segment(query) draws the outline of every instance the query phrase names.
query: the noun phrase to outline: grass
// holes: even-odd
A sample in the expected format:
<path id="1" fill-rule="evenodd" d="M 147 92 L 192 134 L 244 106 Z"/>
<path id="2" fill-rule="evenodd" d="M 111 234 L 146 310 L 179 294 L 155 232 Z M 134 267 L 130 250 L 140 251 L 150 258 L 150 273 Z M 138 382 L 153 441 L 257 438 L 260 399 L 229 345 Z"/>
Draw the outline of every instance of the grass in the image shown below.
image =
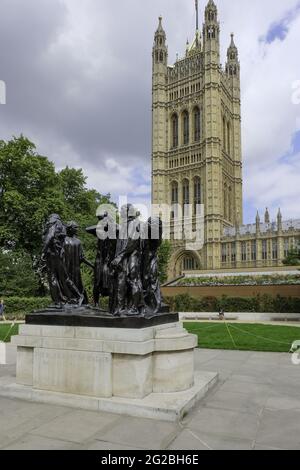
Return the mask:
<path id="1" fill-rule="evenodd" d="M 198 348 L 233 350 L 260 351 L 279 352 L 289 352 L 293 342 L 300 339 L 300 328 L 288 326 L 278 326 L 259 324 L 234 324 L 225 322 L 215 323 L 208 323 L 204 322 L 198 323 L 191 322 L 183 324 L 189 332 L 198 335 Z"/>
<path id="2" fill-rule="evenodd" d="M 293 342 L 300 339 L 300 328 L 289 326 L 279 326 L 259 324 L 244 324 L 221 322 L 214 323 L 208 322 L 189 322 L 184 324 L 185 327 L 189 332 L 198 335 L 198 344 L 199 348 L 214 349 L 236 350 L 257 351 L 284 352 L 289 352 Z M 4 324 L 0 324 L 0 341 L 9 342 L 11 337 L 18 334 L 19 325 Z"/>
<path id="3" fill-rule="evenodd" d="M 0 341 L 10 342 L 10 340 L 11 336 L 16 335 L 18 334 L 19 326 L 20 325 L 16 324 L 12 327 L 12 324 L 0 324 Z"/>

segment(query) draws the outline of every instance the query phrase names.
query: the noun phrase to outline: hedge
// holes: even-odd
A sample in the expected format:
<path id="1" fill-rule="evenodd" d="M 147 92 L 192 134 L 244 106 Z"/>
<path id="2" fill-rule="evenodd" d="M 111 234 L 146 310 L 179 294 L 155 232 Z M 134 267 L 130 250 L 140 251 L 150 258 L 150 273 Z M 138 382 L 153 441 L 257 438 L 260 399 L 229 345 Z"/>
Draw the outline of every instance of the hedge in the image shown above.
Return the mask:
<path id="1" fill-rule="evenodd" d="M 248 298 L 242 297 L 230 297 L 224 296 L 221 298 L 209 297 L 197 298 L 193 297 L 188 294 L 184 294 L 173 297 L 167 297 L 163 300 L 170 306 L 171 311 L 184 312 L 217 312 L 221 309 L 228 312 L 246 312 L 269 313 L 300 313 L 300 298 L 289 298 L 278 296 L 275 298 L 269 295 L 258 295 L 255 297 Z"/>
<path id="2" fill-rule="evenodd" d="M 8 320 L 11 319 L 23 320 L 25 317 L 25 315 L 34 311 L 41 310 L 46 308 L 53 303 L 50 298 L 44 297 L 23 298 L 19 297 L 4 297 L 5 309 L 4 315 Z M 108 298 L 102 298 L 100 302 L 100 307 L 104 310 L 108 310 Z"/>
<path id="3" fill-rule="evenodd" d="M 24 298 L 18 297 L 4 297 L 5 309 L 4 315 L 8 319 L 14 318 L 19 319 L 24 319 L 25 314 L 30 313 L 34 311 L 46 308 L 51 304 L 51 300 L 46 297 L 39 298 L 41 297 Z"/>
<path id="4" fill-rule="evenodd" d="M 206 287 L 217 286 L 255 286 L 284 285 L 300 285 L 300 274 L 294 275 L 271 275 L 249 276 L 235 276 L 213 277 L 186 277 L 177 281 L 174 285 L 179 286 L 202 286 Z"/>
<path id="5" fill-rule="evenodd" d="M 221 308 L 226 312 L 234 312 L 281 313 L 300 313 L 300 298 L 290 298 L 278 296 L 275 298 L 269 295 L 259 295 L 250 298 L 240 297 L 230 297 L 224 296 L 221 298 L 209 297 L 197 298 L 193 297 L 188 294 L 184 294 L 173 297 L 167 297 L 163 300 L 170 306 L 171 311 L 184 312 L 218 312 Z M 25 314 L 46 308 L 51 304 L 51 299 L 46 297 L 38 298 L 31 298 L 10 297 L 4 298 L 5 306 L 5 315 L 7 319 L 15 318 L 16 319 L 24 319 Z M 107 309 L 107 299 L 103 299 L 101 307 Z"/>

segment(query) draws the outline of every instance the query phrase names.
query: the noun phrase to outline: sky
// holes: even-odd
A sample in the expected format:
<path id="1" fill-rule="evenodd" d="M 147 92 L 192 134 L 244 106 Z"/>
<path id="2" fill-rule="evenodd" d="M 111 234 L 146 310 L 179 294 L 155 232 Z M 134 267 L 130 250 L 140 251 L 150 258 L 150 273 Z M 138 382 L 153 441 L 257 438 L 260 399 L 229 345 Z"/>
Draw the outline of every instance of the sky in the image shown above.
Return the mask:
<path id="1" fill-rule="evenodd" d="M 192 40 L 195 27 L 195 0 L 43 0 L 0 0 L 0 78 L 6 85 L 6 105 L 0 105 L 0 139 L 9 139 L 22 133 L 35 142 L 39 153 L 47 156 L 55 163 L 57 170 L 68 166 L 82 168 L 88 177 L 88 185 L 104 194 L 111 193 L 115 200 L 120 193 L 136 204 L 149 201 L 151 188 L 151 85 L 153 36 L 158 24 L 158 16 L 162 15 L 169 48 L 169 63 L 174 63 L 177 54 L 183 56 L 187 38 Z M 274 220 L 280 205 L 284 219 L 300 218 L 300 53 L 300 0 L 216 0 L 221 30 L 221 63 L 225 63 L 226 51 L 230 41 L 230 33 L 234 31 L 241 64 L 243 156 L 244 168 L 244 223 L 254 222 L 257 208 L 262 216 L 267 206 Z M 200 18 L 201 23 L 206 2 L 199 0 Z"/>

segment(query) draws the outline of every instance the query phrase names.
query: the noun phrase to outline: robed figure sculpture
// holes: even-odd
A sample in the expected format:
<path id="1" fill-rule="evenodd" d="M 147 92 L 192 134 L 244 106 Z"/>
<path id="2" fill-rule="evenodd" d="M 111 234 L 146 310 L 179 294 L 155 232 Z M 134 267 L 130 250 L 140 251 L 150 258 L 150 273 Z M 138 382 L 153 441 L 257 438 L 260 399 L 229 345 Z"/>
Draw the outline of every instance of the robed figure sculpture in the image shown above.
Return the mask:
<path id="1" fill-rule="evenodd" d="M 60 216 L 56 214 L 52 214 L 46 223 L 43 235 L 43 244 L 42 259 L 46 266 L 51 297 L 56 307 L 62 307 L 67 304 L 81 306 L 84 300 L 83 292 L 80 291 L 72 280 L 68 273 L 66 261 L 65 243 L 67 236 L 67 232 L 65 224 L 61 220 Z"/>

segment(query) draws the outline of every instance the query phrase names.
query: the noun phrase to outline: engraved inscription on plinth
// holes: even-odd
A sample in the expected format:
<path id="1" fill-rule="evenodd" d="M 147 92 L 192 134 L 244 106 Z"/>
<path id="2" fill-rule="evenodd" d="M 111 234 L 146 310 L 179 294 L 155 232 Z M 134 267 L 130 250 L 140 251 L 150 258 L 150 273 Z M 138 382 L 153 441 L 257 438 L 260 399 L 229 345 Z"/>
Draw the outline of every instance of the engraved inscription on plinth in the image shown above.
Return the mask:
<path id="1" fill-rule="evenodd" d="M 67 350 L 41 349 L 37 347 L 34 351 L 33 382 L 33 387 L 37 389 L 98 397 L 109 398 L 112 396 L 112 358 L 111 354 L 107 353 Z"/>

